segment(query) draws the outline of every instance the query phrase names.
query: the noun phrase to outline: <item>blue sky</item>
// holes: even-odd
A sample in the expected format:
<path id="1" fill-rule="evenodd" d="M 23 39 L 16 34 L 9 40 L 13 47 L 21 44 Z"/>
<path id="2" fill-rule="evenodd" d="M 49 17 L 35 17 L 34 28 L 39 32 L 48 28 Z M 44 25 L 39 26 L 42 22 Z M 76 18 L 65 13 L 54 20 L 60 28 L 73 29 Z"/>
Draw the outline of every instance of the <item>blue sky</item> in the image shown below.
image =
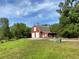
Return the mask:
<path id="1" fill-rule="evenodd" d="M 60 2 L 64 0 L 0 0 L 0 17 L 7 17 L 9 19 L 9 23 L 11 27 L 13 24 L 18 22 L 19 24 L 21 22 L 26 24 L 28 26 L 33 26 L 33 25 L 38 23 L 41 24 L 51 24 L 58 23 L 59 22 L 59 18 L 60 16 L 56 11 L 58 8 L 59 1 Z"/>

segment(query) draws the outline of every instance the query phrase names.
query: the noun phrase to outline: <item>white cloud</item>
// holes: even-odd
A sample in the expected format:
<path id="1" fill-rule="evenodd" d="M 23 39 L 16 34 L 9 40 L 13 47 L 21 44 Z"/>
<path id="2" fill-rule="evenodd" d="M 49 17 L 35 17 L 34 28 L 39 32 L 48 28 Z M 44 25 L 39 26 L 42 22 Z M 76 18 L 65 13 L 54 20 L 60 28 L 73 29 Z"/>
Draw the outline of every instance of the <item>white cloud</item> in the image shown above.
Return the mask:
<path id="1" fill-rule="evenodd" d="M 1 8 L 0 6 L 0 14 L 1 12 L 0 16 L 12 16 L 10 15 L 15 16 L 21 16 L 19 17 L 24 16 L 26 15 L 26 17 L 29 13 L 34 12 L 38 12 L 38 11 L 43 9 L 47 9 L 47 10 L 52 12 L 53 10 L 57 9 L 57 4 L 56 6 L 55 2 L 53 2 L 50 0 L 46 0 L 42 3 L 38 4 L 40 3 L 36 3 L 35 5 L 31 4 L 33 3 L 28 0 L 24 0 L 20 3 L 18 4 L 20 5 L 14 6 L 16 5 L 7 4 L 6 7 L 2 6 Z"/>
<path id="2" fill-rule="evenodd" d="M 16 11 L 16 15 L 19 16 L 20 16 L 20 11 Z"/>
<path id="3" fill-rule="evenodd" d="M 58 7 L 54 4 L 54 2 L 51 2 L 51 1 L 48 2 L 48 1 L 46 1 L 42 3 L 41 4 L 37 3 L 35 5 L 32 6 L 32 5 L 30 7 L 29 6 L 24 9 L 27 9 L 26 12 L 36 12 L 43 9 L 46 9 L 50 11 L 50 10 L 56 9 Z M 27 9 L 28 8 L 28 9 Z"/>

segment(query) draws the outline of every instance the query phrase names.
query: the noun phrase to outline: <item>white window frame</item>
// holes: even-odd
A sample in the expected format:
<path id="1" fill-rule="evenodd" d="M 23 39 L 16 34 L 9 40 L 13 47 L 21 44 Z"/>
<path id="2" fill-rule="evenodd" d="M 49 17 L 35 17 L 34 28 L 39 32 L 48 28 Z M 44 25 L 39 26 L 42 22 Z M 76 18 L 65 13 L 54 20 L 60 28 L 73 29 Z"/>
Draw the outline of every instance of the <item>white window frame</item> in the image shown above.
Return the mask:
<path id="1" fill-rule="evenodd" d="M 34 31 L 36 31 L 36 27 L 34 27 Z"/>

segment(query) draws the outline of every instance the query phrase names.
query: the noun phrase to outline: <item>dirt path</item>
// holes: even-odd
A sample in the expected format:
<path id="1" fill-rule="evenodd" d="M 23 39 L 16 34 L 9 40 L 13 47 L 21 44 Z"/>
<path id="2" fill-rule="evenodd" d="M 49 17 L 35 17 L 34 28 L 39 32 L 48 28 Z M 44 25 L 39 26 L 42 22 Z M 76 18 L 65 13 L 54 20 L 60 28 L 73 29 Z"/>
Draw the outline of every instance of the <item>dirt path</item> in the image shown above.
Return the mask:
<path id="1" fill-rule="evenodd" d="M 59 38 L 55 38 L 53 39 L 48 39 L 51 41 L 56 41 L 61 39 L 61 41 L 66 41 L 75 42 L 73 41 L 79 42 L 79 39 L 69 39 Z"/>
<path id="2" fill-rule="evenodd" d="M 60 38 L 50 38 L 52 39 L 48 38 L 47 39 L 45 38 L 28 38 L 28 40 L 44 40 L 55 41 L 59 40 Z M 73 42 L 76 41 L 77 42 L 78 41 L 79 43 L 79 38 L 74 39 L 76 38 L 71 39 L 61 38 L 61 42 L 62 41 L 67 41 L 71 42 L 69 41 Z"/>

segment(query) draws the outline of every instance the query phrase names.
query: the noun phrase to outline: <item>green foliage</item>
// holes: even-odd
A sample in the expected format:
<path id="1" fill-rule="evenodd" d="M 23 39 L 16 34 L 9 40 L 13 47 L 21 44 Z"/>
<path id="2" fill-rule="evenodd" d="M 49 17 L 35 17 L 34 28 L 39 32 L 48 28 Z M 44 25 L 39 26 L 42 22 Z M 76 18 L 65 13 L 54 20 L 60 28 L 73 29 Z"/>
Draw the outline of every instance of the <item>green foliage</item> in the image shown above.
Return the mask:
<path id="1" fill-rule="evenodd" d="M 63 37 L 73 38 L 74 37 L 79 37 L 79 2 L 76 0 L 65 0 L 65 2 L 60 2 L 59 6 L 60 8 L 61 9 L 57 10 L 58 14 L 59 12 L 61 16 L 60 19 L 60 23 L 58 24 L 62 26 L 59 27 L 61 28 L 58 32 L 59 35 Z"/>
<path id="2" fill-rule="evenodd" d="M 49 24 L 44 24 L 41 26 L 49 26 Z"/>
<path id="3" fill-rule="evenodd" d="M 6 18 L 0 18 L 0 40 L 7 39 L 9 39 L 11 34 L 10 35 L 9 23 L 8 19 Z"/>
<path id="4" fill-rule="evenodd" d="M 31 31 L 31 28 L 30 28 L 23 23 L 19 23 L 15 24 L 11 27 L 9 27 L 9 22 L 7 18 L 0 18 L 0 40 L 8 40 L 15 37 L 15 38 L 19 39 L 17 38 L 24 38 L 32 36 L 30 35 Z"/>
<path id="5" fill-rule="evenodd" d="M 78 37 L 79 35 L 79 24 L 68 24 L 63 28 L 61 29 L 60 34 L 62 37 L 66 37 L 71 38 Z"/>
<path id="6" fill-rule="evenodd" d="M 60 26 L 58 25 L 60 24 L 52 24 L 54 25 L 50 25 L 50 28 L 51 32 L 56 32 L 57 34 L 57 30 L 58 31 Z"/>
<path id="7" fill-rule="evenodd" d="M 11 28 L 11 31 L 14 37 L 17 38 L 24 38 L 29 37 L 29 32 L 30 34 L 31 30 L 30 28 L 25 25 L 27 24 L 21 23 L 16 23 L 18 24 L 14 24 Z"/>

